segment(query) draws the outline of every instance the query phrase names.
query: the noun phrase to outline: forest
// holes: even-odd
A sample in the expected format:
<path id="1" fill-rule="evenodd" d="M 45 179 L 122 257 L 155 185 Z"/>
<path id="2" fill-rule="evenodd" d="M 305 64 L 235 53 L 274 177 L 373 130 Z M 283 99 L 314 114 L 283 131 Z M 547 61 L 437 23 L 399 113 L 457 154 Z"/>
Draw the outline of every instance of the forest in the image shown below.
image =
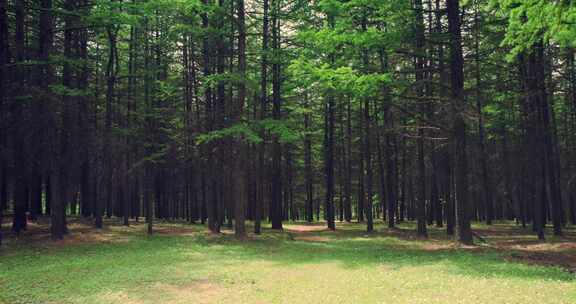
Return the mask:
<path id="1" fill-rule="evenodd" d="M 341 263 L 350 262 L 356 249 L 377 251 L 396 261 L 388 246 L 415 258 L 414 263 L 436 262 L 437 251 L 424 255 L 406 248 L 443 244 L 470 271 L 491 273 L 473 267 L 473 256 L 499 270 L 498 252 L 512 255 L 520 273 L 539 272 L 567 286 L 550 285 L 559 297 L 553 303 L 575 303 L 576 289 L 568 283 L 576 270 L 576 29 L 576 1 L 568 0 L 5 0 L 0 0 L 0 303 L 86 303 L 64 295 L 64 290 L 34 291 L 33 282 L 45 286 L 30 274 L 19 279 L 34 248 L 68 248 L 53 267 L 91 247 L 100 259 L 121 249 L 134 250 L 189 245 L 211 262 L 228 257 L 217 245 L 229 246 L 232 255 L 263 259 L 262 251 L 280 259 L 272 248 L 281 247 L 284 262 L 299 264 L 298 250 L 313 261 L 328 253 L 313 254 L 312 243 L 343 254 Z M 223 294 L 191 272 L 196 285 L 172 295 L 165 303 L 178 303 L 189 295 L 202 303 L 260 303 L 258 298 L 214 298 Z M 149 298 L 126 298 L 117 294 L 99 298 L 93 303 L 148 303 Z M 517 252 L 504 241 L 520 246 L 550 246 L 542 257 Z M 279 294 L 264 303 L 308 303 L 318 301 Z M 515 303 L 504 299 L 464 298 L 464 303 Z M 76 245 L 78 235 L 109 237 L 113 240 L 90 240 Z M 357 258 L 371 265 L 379 263 L 365 251 Z M 462 303 L 433 293 L 427 298 Z M 366 294 L 355 302 L 377 303 Z M 133 265 L 127 256 L 116 267 Z M 421 303 L 409 296 L 398 303 Z M 538 281 L 525 285 L 526 297 Z M 70 274 L 61 273 L 63 280 L 72 285 Z M 116 242 L 122 237 L 130 238 L 129 245 Z M 229 266 L 248 277 L 257 275 Z M 357 237 L 372 242 L 355 244 Z M 44 259 L 54 253 L 41 251 Z M 553 301 L 549 296 L 536 302 Z"/>

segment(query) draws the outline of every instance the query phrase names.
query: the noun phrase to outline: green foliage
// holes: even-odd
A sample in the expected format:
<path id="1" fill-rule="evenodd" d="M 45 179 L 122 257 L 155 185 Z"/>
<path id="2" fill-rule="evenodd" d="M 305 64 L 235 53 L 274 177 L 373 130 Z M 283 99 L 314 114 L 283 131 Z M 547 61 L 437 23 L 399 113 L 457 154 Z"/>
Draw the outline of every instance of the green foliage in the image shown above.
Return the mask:
<path id="1" fill-rule="evenodd" d="M 257 90 L 259 84 L 254 80 L 248 77 L 244 77 L 237 73 L 223 73 L 219 74 L 214 74 L 204 77 L 203 89 L 211 88 L 215 88 L 219 83 L 223 83 L 229 85 L 245 84 L 247 88 L 253 90 Z"/>
<path id="2" fill-rule="evenodd" d="M 134 14 L 126 9 L 132 5 L 120 1 L 96 0 L 94 4 L 91 14 L 86 17 L 86 21 L 90 24 L 93 24 L 98 26 L 121 25 L 136 25 L 140 23 L 140 18 L 138 14 Z"/>
<path id="3" fill-rule="evenodd" d="M 327 92 L 343 94 L 351 94 L 363 97 L 373 96 L 379 93 L 384 85 L 390 82 L 391 78 L 389 74 L 371 73 L 373 74 L 363 74 L 356 70 L 350 67 L 343 67 L 333 68 L 328 64 L 317 65 L 312 61 L 300 58 L 293 61 L 289 68 L 293 76 L 303 82 L 308 82 L 308 85 L 316 86 Z"/>
<path id="4" fill-rule="evenodd" d="M 576 3 L 572 1 L 525 0 L 509 0 L 499 1 L 491 0 L 492 6 L 498 9 L 500 13 L 508 19 L 508 27 L 503 45 L 511 46 L 512 50 L 509 59 L 513 59 L 518 54 L 525 50 L 529 50 L 536 42 L 540 41 L 557 43 L 565 47 L 576 47 Z"/>
<path id="5" fill-rule="evenodd" d="M 301 140 L 300 134 L 295 129 L 291 128 L 288 122 L 282 120 L 267 119 L 251 123 L 241 122 L 228 127 L 197 135 L 197 144 L 202 145 L 225 139 L 238 139 L 250 143 L 261 143 L 263 139 L 258 134 L 258 130 L 264 130 L 270 134 L 276 136 L 281 143 L 287 144 L 297 142 Z"/>
<path id="6" fill-rule="evenodd" d="M 90 92 L 89 90 L 85 90 L 81 89 L 68 87 L 61 84 L 54 84 L 49 87 L 51 91 L 55 94 L 62 96 L 77 97 L 84 97 L 89 96 Z"/>
<path id="7" fill-rule="evenodd" d="M 277 136 L 277 137 L 281 143 L 295 143 L 301 140 L 299 133 L 292 127 L 291 127 L 287 121 L 270 119 L 266 119 L 259 122 L 259 126 L 271 134 Z"/>
<path id="8" fill-rule="evenodd" d="M 197 135 L 197 145 L 202 145 L 211 143 L 215 141 L 226 139 L 236 139 L 245 141 L 249 143 L 258 143 L 262 142 L 262 138 L 255 132 L 249 124 L 242 122 L 233 125 L 229 127 L 220 129 L 213 131 Z"/>
<path id="9" fill-rule="evenodd" d="M 320 0 L 318 4 L 318 8 L 327 15 L 338 15 L 341 9 L 342 9 L 342 5 L 341 1 L 337 0 Z"/>

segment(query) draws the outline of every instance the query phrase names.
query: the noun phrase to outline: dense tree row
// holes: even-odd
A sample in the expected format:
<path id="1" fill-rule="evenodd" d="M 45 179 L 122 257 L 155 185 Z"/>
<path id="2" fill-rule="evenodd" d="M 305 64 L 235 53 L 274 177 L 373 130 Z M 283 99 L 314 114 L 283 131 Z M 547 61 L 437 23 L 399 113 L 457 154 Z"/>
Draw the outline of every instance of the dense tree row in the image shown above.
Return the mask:
<path id="1" fill-rule="evenodd" d="M 334 230 L 336 220 L 366 222 L 369 233 L 377 221 L 385 221 L 390 228 L 403 221 L 416 221 L 418 235 L 425 237 L 429 225 L 444 226 L 463 243 L 472 243 L 471 221 L 515 220 L 544 239 L 545 225 L 552 223 L 554 235 L 561 235 L 563 226 L 576 223 L 576 45 L 576 5 L 573 1 L 341 0 L 304 1 L 174 0 L 0 0 L 0 217 L 9 215 L 15 235 L 26 230 L 27 222 L 50 215 L 52 238 L 61 240 L 67 232 L 67 216 L 93 218 L 95 228 L 103 227 L 103 218 L 116 217 L 126 225 L 144 216 L 151 234 L 154 220 L 178 220 L 204 223 L 217 234 L 223 226 L 233 227 L 239 239 L 246 235 L 245 220 L 253 221 L 255 234 L 261 233 L 262 221 L 270 221 L 273 229 L 282 229 L 283 221 L 324 221 Z"/>

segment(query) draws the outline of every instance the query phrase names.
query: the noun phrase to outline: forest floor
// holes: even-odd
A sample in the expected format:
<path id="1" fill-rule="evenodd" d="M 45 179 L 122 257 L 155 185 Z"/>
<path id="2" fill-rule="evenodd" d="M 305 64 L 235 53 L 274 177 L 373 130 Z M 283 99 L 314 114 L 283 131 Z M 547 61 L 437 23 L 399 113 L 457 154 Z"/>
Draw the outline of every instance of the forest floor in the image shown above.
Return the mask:
<path id="1" fill-rule="evenodd" d="M 568 229 L 564 237 L 551 237 L 544 243 L 538 241 L 530 232 L 510 223 L 499 223 L 492 226 L 474 225 L 475 232 L 486 241 L 474 246 L 459 246 L 446 236 L 443 229 L 430 227 L 430 239 L 423 240 L 416 237 L 413 224 L 407 222 L 392 230 L 377 224 L 374 234 L 364 233 L 365 225 L 338 223 L 336 232 L 328 231 L 320 224 L 288 224 L 282 232 L 265 229 L 260 236 L 251 235 L 244 241 L 236 241 L 231 230 L 225 230 L 219 235 L 208 234 L 203 226 L 174 223 L 157 223 L 155 236 L 148 237 L 144 234 L 145 225 L 133 222 L 129 228 L 109 221 L 104 229 L 95 232 L 86 221 L 70 220 L 70 233 L 63 242 L 50 242 L 47 223 L 31 224 L 28 231 L 18 239 L 11 236 L 0 250 L 0 304 L 32 303 L 121 303 L 130 304 L 163 303 L 454 303 L 576 303 L 576 229 Z"/>

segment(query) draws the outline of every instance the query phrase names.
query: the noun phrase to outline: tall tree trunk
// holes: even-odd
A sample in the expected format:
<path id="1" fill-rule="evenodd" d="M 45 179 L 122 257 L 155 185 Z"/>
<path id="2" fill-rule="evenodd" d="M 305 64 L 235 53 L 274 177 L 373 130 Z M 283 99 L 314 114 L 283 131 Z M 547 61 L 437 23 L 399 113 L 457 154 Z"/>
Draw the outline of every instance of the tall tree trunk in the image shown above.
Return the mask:
<path id="1" fill-rule="evenodd" d="M 6 65 L 10 62 L 9 41 L 8 25 L 7 4 L 7 0 L 0 0 L 0 152 L 7 148 L 7 139 L 6 141 L 8 131 L 6 102 L 9 90 L 9 74 Z M 2 224 L 4 207 L 6 203 L 4 193 L 5 186 L 7 182 L 6 166 L 7 162 L 3 152 L 0 156 L 0 247 L 2 244 L 3 239 L 2 228 Z"/>
<path id="2" fill-rule="evenodd" d="M 54 202 L 52 220 L 52 238 L 56 240 L 62 239 L 66 229 L 65 211 L 66 209 L 65 203 L 69 201 L 68 189 L 69 185 L 69 164 L 72 159 L 72 153 L 70 145 L 71 134 L 70 130 L 72 129 L 71 122 L 72 117 L 71 108 L 72 98 L 66 91 L 62 97 L 61 121 L 60 125 L 61 131 L 54 137 L 58 139 L 58 145 L 54 152 L 53 163 L 53 177 L 52 182 Z M 64 58 L 70 61 L 75 60 L 72 51 L 73 41 L 75 34 L 73 30 L 75 23 L 72 15 L 65 16 L 64 47 Z M 62 85 L 69 90 L 73 90 L 73 72 L 72 67 L 67 60 L 64 64 L 62 71 Z M 66 0 L 64 4 L 67 11 L 73 12 L 75 8 L 75 4 L 73 0 Z"/>
<path id="3" fill-rule="evenodd" d="M 576 57 L 576 52 L 574 48 L 567 49 L 566 62 L 566 75 L 568 75 L 568 90 L 566 97 L 567 106 L 571 109 L 572 128 L 576 126 Z M 569 216 L 571 224 L 576 226 L 576 181 L 571 181 L 568 186 L 568 191 L 567 195 L 570 213 Z M 572 143 L 573 149 L 567 153 L 571 155 L 568 167 L 569 172 L 573 172 L 576 168 L 576 143 L 576 136 L 572 133 Z"/>
<path id="4" fill-rule="evenodd" d="M 377 114 L 379 111 L 384 113 L 384 122 L 386 119 L 386 112 L 379 109 L 375 108 L 374 113 L 375 118 L 374 119 L 376 129 L 376 133 L 375 137 L 376 141 L 377 159 L 376 159 L 378 170 L 378 193 L 379 205 L 381 209 L 382 220 L 385 221 L 387 220 L 387 190 L 386 181 L 387 179 L 385 171 L 385 162 L 383 152 L 382 136 L 382 132 L 380 130 L 384 127 L 379 125 L 379 118 Z"/>
<path id="5" fill-rule="evenodd" d="M 521 213 L 520 209 L 517 205 L 517 201 L 515 198 L 515 192 L 513 188 L 513 175 L 508 144 L 508 133 L 506 129 L 508 127 L 503 126 L 501 130 L 501 142 L 504 179 L 505 190 L 504 195 L 506 201 L 509 205 L 514 211 L 515 217 L 518 218 Z"/>
<path id="6" fill-rule="evenodd" d="M 239 140 L 238 147 L 238 156 L 236 162 L 238 167 L 235 172 L 239 175 L 235 180 L 238 193 L 235 202 L 235 210 L 234 214 L 235 220 L 235 236 L 240 239 L 244 238 L 246 234 L 245 221 L 245 208 L 247 196 L 246 186 L 248 180 L 247 167 L 244 163 L 248 162 L 245 143 Z M 238 42 L 238 73 L 242 78 L 239 85 L 238 92 L 238 107 L 236 120 L 240 121 L 246 97 L 246 87 L 245 83 L 246 79 L 246 41 L 245 18 L 245 13 L 244 0 L 237 0 L 237 7 Z"/>
<path id="7" fill-rule="evenodd" d="M 345 174 L 344 195 L 344 217 L 347 222 L 351 222 L 352 218 L 352 156 L 352 127 L 351 120 L 352 122 L 351 111 L 351 99 L 347 97 L 346 110 L 346 142 L 345 146 L 346 154 Z"/>
<path id="8" fill-rule="evenodd" d="M 305 177 L 306 199 L 306 204 L 305 202 L 306 210 L 306 219 L 309 223 L 313 222 L 313 212 L 314 214 L 313 205 L 314 198 L 313 191 L 313 179 L 312 156 L 312 145 L 310 125 L 311 117 L 311 113 L 306 113 L 304 117 L 305 136 L 304 139 Z M 305 96 L 306 102 L 307 107 L 308 105 L 308 100 Z"/>
<path id="9" fill-rule="evenodd" d="M 266 118 L 268 99 L 268 57 L 269 31 L 269 0 L 263 0 L 263 14 L 262 37 L 261 71 L 260 94 L 260 98 L 259 119 L 262 120 Z M 265 155 L 266 151 L 265 146 L 265 130 L 261 132 L 263 140 L 258 147 L 258 181 L 257 198 L 255 206 L 254 232 L 259 235 L 261 231 L 261 220 L 263 212 L 265 191 L 266 172 Z"/>
<path id="10" fill-rule="evenodd" d="M 374 230 L 373 217 L 373 171 L 372 167 L 371 144 L 371 127 L 370 104 L 369 99 L 364 100 L 364 108 L 365 130 L 365 145 L 366 177 L 366 182 L 367 202 L 365 212 L 366 210 L 367 228 L 367 232 L 371 232 Z"/>
<path id="11" fill-rule="evenodd" d="M 365 209 L 365 158 L 366 160 L 365 151 L 365 145 L 362 143 L 360 146 L 360 150 L 358 164 L 358 171 L 357 175 L 358 185 L 358 190 L 357 209 L 356 207 L 357 213 L 357 221 L 360 223 L 364 221 Z M 363 117 L 362 111 L 360 111 L 362 115 L 359 117 Z M 362 124 L 360 128 L 363 128 Z"/>
<path id="12" fill-rule="evenodd" d="M 94 209 L 97 194 L 96 187 L 96 179 L 94 178 L 92 156 L 94 141 L 95 128 L 94 128 L 96 112 L 94 99 L 86 95 L 79 98 L 79 136 L 79 155 L 81 159 L 80 170 L 80 186 L 82 215 L 86 217 L 94 215 Z M 89 85 L 89 78 L 90 74 L 88 58 L 88 28 L 79 29 L 79 35 L 77 47 L 78 58 L 82 61 L 80 74 L 78 78 L 78 86 L 80 90 L 87 90 Z M 91 7 L 83 0 L 78 3 L 87 10 Z M 99 86 L 97 80 L 95 86 Z"/>
<path id="13" fill-rule="evenodd" d="M 418 196 L 416 209 L 417 219 L 417 235 L 423 237 L 427 237 L 426 218 L 426 171 L 424 149 L 424 128 L 419 126 L 417 143 L 418 149 Z M 425 39 L 424 10 L 422 0 L 414 0 L 414 6 L 416 17 L 415 23 L 416 29 L 416 38 L 415 42 L 416 46 L 416 54 L 415 63 L 416 81 L 419 82 L 418 87 L 418 95 L 423 96 L 426 92 L 422 89 L 423 85 L 422 83 L 425 79 Z"/>
<path id="14" fill-rule="evenodd" d="M 374 228 L 373 221 L 373 176 L 371 142 L 371 128 L 370 99 L 366 97 L 363 102 L 364 104 L 363 123 L 364 129 L 362 134 L 364 142 L 364 151 L 366 166 L 366 182 L 367 202 L 366 206 L 367 232 L 372 232 Z M 362 57 L 363 69 L 367 74 L 369 70 L 369 54 L 367 49 L 362 49 Z M 366 16 L 363 16 L 362 23 L 362 31 L 367 32 L 367 20 Z"/>
<path id="15" fill-rule="evenodd" d="M 386 169 L 386 183 L 387 195 L 388 217 L 388 227 L 391 228 L 395 227 L 397 204 L 397 189 L 396 162 L 394 158 L 393 143 L 395 141 L 393 131 L 394 124 L 393 119 L 393 115 L 388 107 L 384 112 L 386 123 L 385 149 Z"/>
<path id="16" fill-rule="evenodd" d="M 491 226 L 494 215 L 493 194 L 489 172 L 488 163 L 488 154 L 486 150 L 483 105 L 480 56 L 480 32 L 481 28 L 478 3 L 476 3 L 474 19 L 475 26 L 474 33 L 475 74 L 476 86 L 475 90 L 478 121 L 478 146 L 479 152 L 478 154 L 481 178 L 481 197 L 485 210 L 486 224 Z"/>
<path id="17" fill-rule="evenodd" d="M 104 170 L 104 193 L 105 197 L 104 201 L 107 217 L 111 216 L 113 196 L 113 176 L 112 139 L 112 129 L 113 107 L 115 96 L 115 91 L 117 71 L 117 39 L 118 29 L 113 24 L 106 27 L 108 42 L 108 59 L 106 67 L 106 97 L 105 112 L 104 133 L 103 148 Z M 96 228 L 102 228 L 102 221 L 103 207 L 101 203 L 96 206 Z"/>
<path id="18" fill-rule="evenodd" d="M 216 148 L 215 170 L 212 171 L 212 175 L 215 194 L 213 198 L 216 209 L 217 224 L 214 231 L 219 233 L 222 225 L 224 224 L 228 203 L 227 196 L 224 192 L 225 187 L 230 186 L 229 182 L 229 171 L 224 169 L 227 164 L 222 147 L 227 140 L 216 141 L 216 145 L 221 147 Z M 225 15 L 227 3 L 232 3 L 232 1 L 218 0 L 218 8 L 215 15 L 215 24 L 217 29 L 215 45 L 216 49 L 216 75 L 220 76 L 226 74 L 226 60 L 228 44 L 225 41 Z M 227 127 L 226 116 L 227 111 L 226 102 L 227 98 L 226 93 L 226 81 L 219 79 L 216 83 L 216 89 L 214 113 L 215 117 L 215 126 L 217 130 Z M 231 228 L 231 222 L 229 222 L 229 228 Z"/>
<path id="19" fill-rule="evenodd" d="M 453 127 L 455 170 L 455 181 L 456 209 L 458 229 L 458 240 L 464 244 L 473 244 L 470 220 L 468 184 L 468 173 L 466 137 L 466 131 L 467 127 L 464 118 L 464 98 L 463 94 L 464 82 L 462 45 L 461 28 L 461 14 L 458 0 L 447 0 L 448 23 L 450 38 L 451 62 L 450 66 L 451 74 L 451 94 L 454 114 L 453 123 Z"/>
<path id="20" fill-rule="evenodd" d="M 26 219 L 26 207 L 27 203 L 26 184 L 26 166 L 24 158 L 24 145 L 23 140 L 26 136 L 24 113 L 23 103 L 17 103 L 13 108 L 13 113 L 15 125 L 15 136 L 12 137 L 12 144 L 14 151 L 14 161 L 17 171 L 13 179 L 14 183 L 13 197 L 14 203 L 14 208 L 12 226 L 12 231 L 18 235 L 21 231 L 26 229 L 27 224 Z M 17 0 L 15 3 L 15 48 L 16 64 L 20 64 L 24 62 L 26 53 L 25 46 L 25 4 L 23 0 Z M 16 79 L 18 94 L 22 94 L 26 89 L 26 71 L 24 66 L 17 66 Z"/>
<path id="21" fill-rule="evenodd" d="M 426 204 L 426 173 L 425 166 L 424 143 L 424 128 L 418 128 L 418 144 L 417 142 L 418 149 L 418 178 L 419 184 L 418 193 L 418 197 L 416 209 L 417 217 L 417 232 L 418 236 L 423 237 L 427 237 Z"/>
<path id="22" fill-rule="evenodd" d="M 153 218 L 154 214 L 153 210 L 154 202 L 152 192 L 154 173 L 154 167 L 150 160 L 146 158 L 144 165 L 143 188 L 144 196 L 143 198 L 145 211 L 146 229 L 148 235 L 153 235 Z M 145 73 L 144 80 L 144 98 L 146 118 L 144 123 L 147 136 L 147 144 L 144 150 L 144 157 L 149 158 L 153 152 L 151 147 L 152 135 L 152 103 L 151 99 L 152 81 L 150 73 Z M 148 72 L 151 67 L 150 61 L 151 57 L 151 49 L 149 39 L 149 22 L 148 17 L 144 17 L 144 33 L 143 37 L 144 43 L 144 70 Z"/>
<path id="23" fill-rule="evenodd" d="M 334 179 L 334 139 L 335 117 L 335 99 L 334 92 L 328 92 L 326 110 L 326 122 L 325 137 L 326 141 L 325 146 L 325 167 L 326 185 L 325 208 L 325 213 L 328 229 L 335 230 L 334 195 L 335 188 Z M 328 23 L 331 30 L 333 30 L 335 25 L 335 18 L 331 13 L 328 17 Z M 329 60 L 332 67 L 334 67 L 335 59 L 333 51 L 329 56 Z"/>
<path id="24" fill-rule="evenodd" d="M 554 236 L 561 236 L 563 223 L 562 196 L 560 185 L 559 163 L 560 161 L 557 148 L 556 137 L 555 119 L 553 105 L 551 98 L 548 98 L 547 90 L 553 90 L 550 88 L 546 89 L 546 82 L 545 67 L 537 70 L 537 82 L 539 95 L 541 119 L 542 123 L 542 131 L 544 132 L 543 145 L 544 150 L 545 170 L 547 185 L 546 191 L 548 195 L 548 199 L 553 227 Z M 535 48 L 538 50 L 538 65 L 545 66 L 545 55 L 544 46 Z"/>
<path id="25" fill-rule="evenodd" d="M 384 123 L 383 127 L 384 131 L 384 152 L 383 159 L 379 159 L 380 181 L 382 190 L 380 195 L 385 203 L 382 210 L 383 216 L 383 220 L 388 221 L 388 227 L 391 228 L 395 227 L 396 220 L 397 202 L 397 163 L 395 159 L 394 147 L 393 147 L 395 140 L 393 132 L 394 125 L 392 109 L 389 104 L 385 104 L 382 111 Z M 388 73 L 388 59 L 384 50 L 380 50 L 379 56 L 382 73 Z M 385 87 L 383 90 L 386 103 L 390 102 L 388 93 L 389 89 Z M 378 142 L 378 148 L 379 158 L 381 157 L 382 144 Z"/>
<path id="26" fill-rule="evenodd" d="M 273 119 L 277 120 L 281 120 L 281 68 L 279 60 L 280 40 L 280 0 L 272 0 L 272 44 L 275 57 L 272 66 L 273 99 L 272 101 L 273 105 L 272 114 Z M 281 164 L 282 154 L 282 148 L 277 134 L 273 134 L 272 161 L 272 182 L 271 215 L 272 229 L 282 229 L 282 168 Z"/>
<path id="27" fill-rule="evenodd" d="M 211 232 L 219 232 L 218 209 L 216 205 L 215 192 L 213 180 L 214 173 L 211 171 L 216 171 L 214 157 L 211 152 L 212 150 L 212 144 L 203 147 L 203 154 L 205 154 L 207 159 L 204 167 L 202 181 L 204 185 L 204 203 L 208 220 L 208 227 Z M 204 77 L 210 77 L 212 74 L 211 64 L 212 64 L 211 56 L 213 40 L 208 34 L 210 27 L 210 19 L 207 12 L 202 12 L 202 28 L 206 31 L 203 40 L 203 73 Z M 206 120 L 206 131 L 213 131 L 215 122 L 214 116 L 215 108 L 213 100 L 213 89 L 211 85 L 206 88 L 204 92 Z M 212 0 L 203 0 L 203 4 L 207 6 L 213 5 Z"/>

